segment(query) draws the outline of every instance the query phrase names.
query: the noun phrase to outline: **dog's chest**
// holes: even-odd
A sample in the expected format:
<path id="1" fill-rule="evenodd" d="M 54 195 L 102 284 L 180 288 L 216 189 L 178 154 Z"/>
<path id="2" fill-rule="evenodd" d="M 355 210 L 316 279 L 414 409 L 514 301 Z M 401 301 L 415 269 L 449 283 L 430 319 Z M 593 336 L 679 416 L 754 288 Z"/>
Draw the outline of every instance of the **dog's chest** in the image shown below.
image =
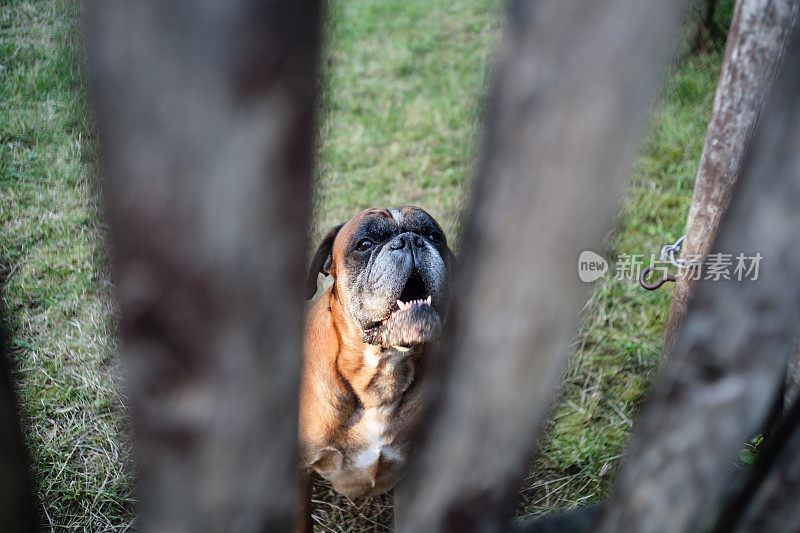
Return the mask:
<path id="1" fill-rule="evenodd" d="M 379 350 L 375 347 L 371 347 L 364 355 L 363 379 L 360 379 L 357 393 L 366 410 L 375 407 L 384 407 L 398 402 L 415 378 L 415 365 L 413 357 L 403 348 L 387 348 Z M 372 415 L 373 419 L 383 419 L 388 411 L 384 410 L 380 416 Z"/>
<path id="2" fill-rule="evenodd" d="M 351 453 L 353 469 L 364 469 L 370 472 L 378 473 L 380 462 L 397 462 L 405 459 L 399 450 L 393 446 L 396 433 L 392 418 L 395 414 L 396 406 L 385 406 L 365 409 L 360 421 L 353 430 L 354 442 L 359 442 L 361 446 L 355 446 Z"/>
<path id="3" fill-rule="evenodd" d="M 347 445 L 339 448 L 340 456 L 337 467 L 321 474 L 329 480 L 337 491 L 351 498 L 383 493 L 391 489 L 401 477 L 406 459 L 404 442 L 398 442 L 397 419 L 398 405 L 386 405 L 364 409 L 359 419 L 348 431 Z"/>
<path id="4" fill-rule="evenodd" d="M 330 481 L 338 491 L 350 497 L 376 494 L 390 490 L 401 477 L 406 460 L 407 444 L 404 437 L 409 433 L 404 420 L 416 418 L 410 411 L 414 408 L 403 400 L 403 395 L 414 380 L 414 359 L 399 351 L 395 353 L 384 353 L 374 362 L 365 357 L 365 364 L 373 366 L 374 371 L 359 394 L 363 407 L 356 410 L 346 433 L 345 445 L 340 448 L 341 460 L 337 468 L 322 474 Z"/>

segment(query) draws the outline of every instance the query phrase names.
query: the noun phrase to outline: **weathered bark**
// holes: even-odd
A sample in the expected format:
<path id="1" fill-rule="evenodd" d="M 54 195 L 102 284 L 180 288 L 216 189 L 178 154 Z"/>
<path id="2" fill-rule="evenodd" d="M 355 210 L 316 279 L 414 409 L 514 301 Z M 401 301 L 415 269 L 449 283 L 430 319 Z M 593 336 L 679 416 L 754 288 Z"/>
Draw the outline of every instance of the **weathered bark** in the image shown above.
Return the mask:
<path id="1" fill-rule="evenodd" d="M 7 347 L 4 336 L 4 325 L 0 315 L 0 522 L 3 530 L 9 533 L 38 532 L 35 504 L 28 467 L 28 458 L 20 427 L 16 401 L 6 357 Z"/>
<path id="2" fill-rule="evenodd" d="M 771 88 L 783 51 L 788 33 L 796 16 L 799 0 L 737 0 L 728 36 L 728 40 L 716 91 L 712 113 L 696 178 L 693 198 L 687 220 L 686 235 L 681 254 L 685 257 L 705 258 L 716 235 L 721 218 L 728 208 L 731 192 L 741 173 L 742 164 L 765 98 Z M 662 363 L 668 357 L 677 330 L 683 321 L 692 289 L 692 281 L 679 274 L 674 288 L 661 356 Z"/>
<path id="3" fill-rule="evenodd" d="M 168 2 L 152 0 L 122 3 L 98 1 L 92 4 L 91 63 L 104 160 L 104 186 L 114 248 L 124 356 L 131 399 L 141 529 L 147 531 L 273 531 L 289 529 L 295 492 L 296 401 L 301 358 L 302 292 L 310 178 L 315 80 L 320 5 L 318 1 L 280 2 L 189 0 Z"/>
<path id="4" fill-rule="evenodd" d="M 600 531 L 692 531 L 708 529 L 715 521 L 726 484 L 731 477 L 739 448 L 759 429 L 781 387 L 788 357 L 794 348 L 800 309 L 800 159 L 800 34 L 794 33 L 772 97 L 763 113 L 730 208 L 712 250 L 728 253 L 762 254 L 763 259 L 757 281 L 719 280 L 699 280 L 685 323 L 677 339 L 673 355 L 640 418 L 612 498 L 601 521 Z"/>
<path id="5" fill-rule="evenodd" d="M 511 5 L 510 27 L 490 103 L 479 177 L 461 248 L 462 262 L 443 355 L 432 355 L 433 375 L 429 383 L 441 383 L 441 389 L 430 389 L 431 418 L 425 426 L 429 432 L 409 478 L 398 524 L 401 531 L 504 530 L 560 374 L 586 289 L 575 273 L 580 251 L 600 247 L 635 145 L 681 7 L 674 1 L 615 0 L 603 2 L 563 1 L 515 2 Z"/>

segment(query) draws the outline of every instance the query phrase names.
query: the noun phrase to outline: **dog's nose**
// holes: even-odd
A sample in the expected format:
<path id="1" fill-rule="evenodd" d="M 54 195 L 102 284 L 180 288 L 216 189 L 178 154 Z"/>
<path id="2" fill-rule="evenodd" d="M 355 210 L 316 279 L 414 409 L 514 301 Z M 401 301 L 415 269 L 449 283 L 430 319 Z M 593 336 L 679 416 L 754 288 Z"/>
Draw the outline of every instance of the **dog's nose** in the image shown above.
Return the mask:
<path id="1" fill-rule="evenodd" d="M 389 245 L 390 249 L 395 250 L 399 250 L 405 248 L 407 243 L 407 237 L 404 233 L 396 237 L 391 241 Z"/>
<path id="2" fill-rule="evenodd" d="M 389 245 L 390 249 L 395 250 L 399 250 L 405 248 L 409 244 L 413 243 L 413 246 L 419 247 L 421 248 L 425 246 L 423 238 L 410 232 L 406 232 L 397 236 L 391 241 Z"/>

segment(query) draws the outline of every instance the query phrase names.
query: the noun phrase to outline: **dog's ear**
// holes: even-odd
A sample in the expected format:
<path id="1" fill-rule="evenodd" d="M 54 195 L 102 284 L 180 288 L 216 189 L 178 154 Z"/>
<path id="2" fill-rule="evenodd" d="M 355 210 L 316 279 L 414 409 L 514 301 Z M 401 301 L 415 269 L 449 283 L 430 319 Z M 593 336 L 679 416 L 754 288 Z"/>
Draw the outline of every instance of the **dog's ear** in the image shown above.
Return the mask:
<path id="1" fill-rule="evenodd" d="M 331 265 L 332 257 L 332 250 L 335 238 L 343 224 L 341 224 L 332 228 L 324 237 L 316 251 L 310 263 L 306 285 L 306 291 L 305 296 L 306 300 L 310 300 L 315 294 L 317 290 L 317 278 L 319 273 L 329 274 L 328 271 Z"/>

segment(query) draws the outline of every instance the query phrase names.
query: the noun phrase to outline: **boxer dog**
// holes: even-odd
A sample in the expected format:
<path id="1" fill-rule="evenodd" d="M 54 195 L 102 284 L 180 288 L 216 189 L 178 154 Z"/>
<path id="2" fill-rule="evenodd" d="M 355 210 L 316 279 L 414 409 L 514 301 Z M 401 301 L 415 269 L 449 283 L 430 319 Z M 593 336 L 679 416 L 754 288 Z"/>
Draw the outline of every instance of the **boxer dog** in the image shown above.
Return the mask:
<path id="1" fill-rule="evenodd" d="M 410 453 L 411 439 L 421 408 L 420 385 L 424 344 L 438 340 L 447 306 L 453 258 L 440 225 L 421 208 L 405 206 L 393 209 L 369 208 L 328 232 L 312 259 L 307 282 L 307 300 L 316 294 L 318 273 L 332 276 L 334 282 L 309 309 L 306 320 L 299 420 L 299 445 L 302 476 L 298 529 L 311 530 L 310 495 L 313 472 L 328 480 L 336 491 L 351 499 L 388 492 L 401 478 Z"/>

